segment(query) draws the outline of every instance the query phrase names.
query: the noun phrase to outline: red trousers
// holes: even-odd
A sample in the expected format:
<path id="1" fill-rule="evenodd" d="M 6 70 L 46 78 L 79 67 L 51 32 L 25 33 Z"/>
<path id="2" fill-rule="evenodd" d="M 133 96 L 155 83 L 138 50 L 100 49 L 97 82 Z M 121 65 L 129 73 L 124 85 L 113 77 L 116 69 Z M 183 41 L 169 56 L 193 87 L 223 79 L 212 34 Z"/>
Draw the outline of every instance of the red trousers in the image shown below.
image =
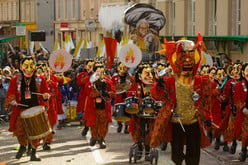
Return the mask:
<path id="1" fill-rule="evenodd" d="M 90 127 L 91 132 L 92 136 L 94 139 L 103 140 L 105 137 L 108 131 L 108 117 L 107 113 L 105 109 L 100 109 L 102 110 L 96 110 L 96 123 L 95 125 Z"/>

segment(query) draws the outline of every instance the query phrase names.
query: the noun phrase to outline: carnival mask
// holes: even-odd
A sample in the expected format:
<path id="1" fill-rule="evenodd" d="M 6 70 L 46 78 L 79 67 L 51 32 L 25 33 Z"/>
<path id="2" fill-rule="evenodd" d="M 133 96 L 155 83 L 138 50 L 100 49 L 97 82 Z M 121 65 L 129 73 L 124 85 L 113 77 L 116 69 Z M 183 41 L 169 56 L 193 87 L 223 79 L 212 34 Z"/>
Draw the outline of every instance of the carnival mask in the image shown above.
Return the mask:
<path id="1" fill-rule="evenodd" d="M 229 76 L 234 79 L 237 80 L 239 80 L 241 76 L 241 68 L 242 68 L 241 64 L 233 64 L 235 65 L 231 66 L 231 71 Z"/>
<path id="2" fill-rule="evenodd" d="M 32 77 L 32 76 L 36 69 L 36 65 L 33 59 L 25 59 L 25 60 L 21 65 L 21 69 L 25 77 Z"/>
<path id="3" fill-rule="evenodd" d="M 92 61 L 89 61 L 86 66 L 86 69 L 88 73 L 92 72 L 94 64 L 94 61 L 90 62 Z"/>
<path id="4" fill-rule="evenodd" d="M 204 65 L 202 68 L 201 73 L 201 75 L 209 75 L 209 73 L 210 67 L 208 65 Z"/>
<path id="5" fill-rule="evenodd" d="M 125 64 L 120 63 L 118 66 L 117 70 L 120 76 L 123 76 L 126 72 L 127 74 L 128 69 L 129 68 L 124 65 Z"/>
<path id="6" fill-rule="evenodd" d="M 143 67 L 142 73 L 140 75 L 140 79 L 144 84 L 149 85 L 150 85 L 154 83 L 154 77 L 152 73 L 152 69 L 149 67 L 145 67 L 144 69 Z"/>
<path id="7" fill-rule="evenodd" d="M 210 80 L 214 81 L 215 79 L 216 70 L 215 69 L 211 69 L 209 74 Z"/>
<path id="8" fill-rule="evenodd" d="M 224 69 L 218 69 L 216 75 L 216 79 L 220 85 L 221 84 L 222 84 L 226 76 L 226 73 Z"/>
<path id="9" fill-rule="evenodd" d="M 248 66 L 247 64 L 245 68 L 242 72 L 243 76 L 246 80 L 247 82 L 248 80 Z"/>

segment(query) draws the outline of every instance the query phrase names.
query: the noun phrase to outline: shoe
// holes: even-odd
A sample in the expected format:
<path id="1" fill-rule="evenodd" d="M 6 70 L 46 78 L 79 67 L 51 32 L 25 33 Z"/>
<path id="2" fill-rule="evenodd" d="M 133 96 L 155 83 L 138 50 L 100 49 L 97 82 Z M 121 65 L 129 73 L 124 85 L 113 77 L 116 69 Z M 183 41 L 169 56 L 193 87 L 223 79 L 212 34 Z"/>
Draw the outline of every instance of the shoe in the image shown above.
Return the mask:
<path id="1" fill-rule="evenodd" d="M 47 144 L 49 143 L 45 143 L 43 146 L 43 150 L 47 150 L 45 151 L 51 150 L 51 147 Z"/>
<path id="2" fill-rule="evenodd" d="M 52 134 L 54 135 L 56 133 L 53 129 Z"/>
<path id="3" fill-rule="evenodd" d="M 246 160 L 247 154 L 246 156 L 247 152 L 247 149 L 242 149 L 240 154 L 239 159 L 242 163 L 243 162 Z"/>
<path id="4" fill-rule="evenodd" d="M 122 130 L 122 123 L 118 123 L 117 133 L 120 133 Z"/>
<path id="5" fill-rule="evenodd" d="M 236 152 L 237 142 L 235 141 L 234 140 L 230 149 L 230 153 L 233 154 L 237 153 Z"/>
<path id="6" fill-rule="evenodd" d="M 91 136 L 90 142 L 90 146 L 94 146 L 96 144 L 96 140 L 92 137 Z"/>
<path id="7" fill-rule="evenodd" d="M 23 154 L 26 150 L 26 146 L 20 146 L 20 147 L 16 155 L 16 159 L 20 159 L 23 155 Z"/>
<path id="8" fill-rule="evenodd" d="M 89 127 L 85 126 L 81 133 L 81 134 L 83 137 L 86 136 L 89 129 Z"/>
<path id="9" fill-rule="evenodd" d="M 127 134 L 129 134 L 128 129 L 128 125 L 125 125 L 124 133 Z"/>
<path id="10" fill-rule="evenodd" d="M 99 145 L 100 145 L 100 149 L 105 149 L 106 148 L 106 144 L 104 140 L 100 140 Z"/>
<path id="11" fill-rule="evenodd" d="M 229 150 L 229 148 L 227 142 L 224 143 L 223 151 L 228 152 Z"/>
<path id="12" fill-rule="evenodd" d="M 160 147 L 162 151 L 165 151 L 167 148 L 167 144 L 169 143 L 165 142 L 162 142 L 161 146 Z"/>
<path id="13" fill-rule="evenodd" d="M 40 158 L 36 156 L 36 149 L 34 149 L 32 148 L 30 159 L 30 161 L 41 161 L 41 159 Z"/>

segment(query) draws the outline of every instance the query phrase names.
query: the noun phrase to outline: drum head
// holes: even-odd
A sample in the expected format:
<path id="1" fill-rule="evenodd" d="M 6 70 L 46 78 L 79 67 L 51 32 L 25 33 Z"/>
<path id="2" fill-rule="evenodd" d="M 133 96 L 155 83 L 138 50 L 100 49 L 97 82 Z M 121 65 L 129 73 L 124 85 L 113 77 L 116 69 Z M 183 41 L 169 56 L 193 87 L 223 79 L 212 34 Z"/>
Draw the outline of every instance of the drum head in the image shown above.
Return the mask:
<path id="1" fill-rule="evenodd" d="M 152 108 L 145 108 L 144 107 L 143 112 L 148 113 L 153 113 L 154 111 L 154 109 Z"/>
<path id="2" fill-rule="evenodd" d="M 136 114 L 140 111 L 136 108 L 127 108 L 125 111 L 130 114 Z"/>
<path id="3" fill-rule="evenodd" d="M 43 113 L 41 112 L 45 110 L 44 106 L 36 106 L 25 110 L 20 114 L 21 118 L 27 118 L 38 115 L 38 114 Z"/>
<path id="4" fill-rule="evenodd" d="M 124 116 L 117 116 L 119 117 L 115 117 L 115 120 L 119 122 L 123 122 L 124 123 L 130 121 L 130 117 Z"/>

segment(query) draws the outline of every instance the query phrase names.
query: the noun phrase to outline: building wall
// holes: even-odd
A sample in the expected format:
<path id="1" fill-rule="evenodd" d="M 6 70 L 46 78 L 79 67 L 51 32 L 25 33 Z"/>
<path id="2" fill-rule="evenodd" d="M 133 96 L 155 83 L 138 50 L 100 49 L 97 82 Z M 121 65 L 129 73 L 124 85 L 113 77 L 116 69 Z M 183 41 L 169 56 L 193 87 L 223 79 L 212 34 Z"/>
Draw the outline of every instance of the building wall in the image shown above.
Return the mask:
<path id="1" fill-rule="evenodd" d="M 54 0 L 46 0 L 48 1 L 41 0 L 37 0 L 37 29 L 38 31 L 41 30 L 46 32 L 46 40 L 45 42 L 41 42 L 44 47 L 51 51 L 53 50 L 54 38 L 54 14 L 55 16 L 54 9 Z M 47 12 L 44 12 L 45 11 Z"/>

